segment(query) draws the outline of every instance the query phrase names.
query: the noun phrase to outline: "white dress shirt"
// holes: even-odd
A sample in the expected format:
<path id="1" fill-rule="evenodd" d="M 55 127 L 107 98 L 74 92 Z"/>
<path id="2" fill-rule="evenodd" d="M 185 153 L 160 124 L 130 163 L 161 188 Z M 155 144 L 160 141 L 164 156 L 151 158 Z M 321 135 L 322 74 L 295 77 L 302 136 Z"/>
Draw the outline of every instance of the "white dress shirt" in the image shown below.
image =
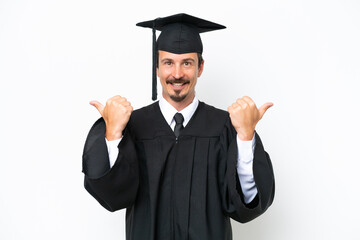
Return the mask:
<path id="1" fill-rule="evenodd" d="M 257 187 L 256 189 L 253 173 L 253 159 L 255 143 L 255 139 L 253 135 L 253 139 L 249 141 L 242 141 L 237 137 L 238 156 L 237 163 L 237 171 L 242 190 L 244 197 L 245 203 L 249 203 L 253 200 L 257 193 Z M 175 121 L 173 117 L 178 111 L 160 95 L 159 106 L 162 114 L 169 126 L 174 130 L 175 126 Z M 188 123 L 198 107 L 199 101 L 195 96 L 191 104 L 179 112 L 183 115 L 184 119 L 183 125 L 185 128 Z M 109 141 L 105 138 L 108 150 L 110 163 L 110 167 L 113 166 L 117 158 L 119 149 L 117 147 L 121 139 Z"/>

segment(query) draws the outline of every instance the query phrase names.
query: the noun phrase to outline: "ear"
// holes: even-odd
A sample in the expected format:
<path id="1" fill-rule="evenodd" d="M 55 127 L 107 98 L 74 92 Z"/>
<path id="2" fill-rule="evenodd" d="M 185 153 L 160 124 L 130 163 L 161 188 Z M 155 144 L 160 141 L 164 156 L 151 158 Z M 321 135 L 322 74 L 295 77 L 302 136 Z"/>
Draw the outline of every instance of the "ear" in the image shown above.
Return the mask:
<path id="1" fill-rule="evenodd" d="M 204 67 L 204 60 L 203 60 L 199 68 L 198 72 L 198 76 L 196 77 L 200 77 L 203 71 Z"/>

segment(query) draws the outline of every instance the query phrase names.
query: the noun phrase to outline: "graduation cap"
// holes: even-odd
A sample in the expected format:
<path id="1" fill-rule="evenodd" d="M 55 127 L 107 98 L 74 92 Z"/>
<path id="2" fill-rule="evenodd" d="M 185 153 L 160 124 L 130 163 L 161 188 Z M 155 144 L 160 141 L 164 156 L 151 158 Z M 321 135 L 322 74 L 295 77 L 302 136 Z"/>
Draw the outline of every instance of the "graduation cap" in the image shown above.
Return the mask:
<path id="1" fill-rule="evenodd" d="M 193 53 L 191 52 L 202 53 L 203 51 L 203 45 L 199 34 L 205 32 L 227 28 L 225 26 L 202 19 L 182 13 L 162 18 L 158 18 L 153 20 L 137 23 L 136 26 L 151 28 L 153 32 L 153 63 L 152 94 L 152 100 L 157 100 L 157 90 L 156 83 L 157 85 L 156 68 L 156 55 L 158 50 L 161 50 L 176 54 Z M 156 42 L 156 30 L 162 31 Z"/>

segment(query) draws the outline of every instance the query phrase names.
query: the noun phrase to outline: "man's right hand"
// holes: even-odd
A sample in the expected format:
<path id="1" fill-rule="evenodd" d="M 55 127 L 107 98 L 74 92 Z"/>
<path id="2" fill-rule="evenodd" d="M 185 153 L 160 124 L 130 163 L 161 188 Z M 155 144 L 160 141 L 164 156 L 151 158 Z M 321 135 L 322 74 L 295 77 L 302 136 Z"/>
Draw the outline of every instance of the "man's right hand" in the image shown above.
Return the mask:
<path id="1" fill-rule="evenodd" d="M 99 102 L 94 100 L 89 103 L 94 106 L 99 112 L 103 118 L 105 122 L 106 126 L 106 140 L 110 141 L 122 138 L 122 133 L 130 118 L 133 108 L 129 102 L 123 97 L 117 95 L 107 100 L 105 107 Z"/>

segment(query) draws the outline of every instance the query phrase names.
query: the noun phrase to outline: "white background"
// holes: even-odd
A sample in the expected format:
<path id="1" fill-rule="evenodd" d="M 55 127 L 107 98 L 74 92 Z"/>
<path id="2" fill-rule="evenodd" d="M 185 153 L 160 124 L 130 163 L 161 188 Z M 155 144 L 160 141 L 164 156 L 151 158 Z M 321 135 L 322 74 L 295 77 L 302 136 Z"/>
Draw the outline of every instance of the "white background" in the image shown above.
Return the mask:
<path id="1" fill-rule="evenodd" d="M 205 70 L 197 85 L 197 94 L 200 100 L 224 109 L 239 97 L 249 94 L 259 106 L 268 101 L 274 102 L 257 127 L 264 144 L 272 159 L 276 177 L 276 195 L 272 207 L 262 216 L 247 224 L 233 223 L 234 239 L 262 240 L 360 239 L 358 227 L 360 221 L 359 120 L 360 40 L 360 2 L 355 0 L 324 0 L 186 1 L 147 1 L 37 0 L 30 1 L 0 0 L 0 92 L 1 114 L 0 135 L 1 141 L 0 162 L 0 239 L 118 239 L 124 239 L 124 211 L 111 213 L 102 208 L 84 189 L 81 168 L 82 149 L 88 130 L 100 114 L 87 103 L 94 99 L 105 102 L 107 98 L 119 94 L 129 98 L 135 109 L 151 103 L 151 30 L 134 26 L 138 22 L 183 12 L 226 25 L 228 29 L 203 34 Z"/>

